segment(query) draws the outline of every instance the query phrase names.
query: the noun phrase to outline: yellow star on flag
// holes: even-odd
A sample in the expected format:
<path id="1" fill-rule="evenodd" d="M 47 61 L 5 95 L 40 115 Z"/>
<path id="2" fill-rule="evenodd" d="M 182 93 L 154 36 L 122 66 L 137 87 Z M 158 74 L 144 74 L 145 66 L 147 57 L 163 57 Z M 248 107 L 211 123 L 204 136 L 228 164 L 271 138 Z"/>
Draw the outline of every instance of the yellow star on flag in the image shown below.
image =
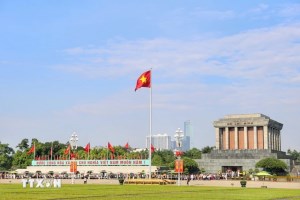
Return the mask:
<path id="1" fill-rule="evenodd" d="M 151 88 L 151 70 L 150 70 L 148 71 L 147 71 L 140 75 L 138 79 L 137 80 L 135 91 L 140 88 L 142 87 L 146 87 Z"/>
<path id="2" fill-rule="evenodd" d="M 143 82 L 141 83 L 146 83 L 147 82 L 147 78 L 144 76 L 143 76 L 139 79 Z"/>

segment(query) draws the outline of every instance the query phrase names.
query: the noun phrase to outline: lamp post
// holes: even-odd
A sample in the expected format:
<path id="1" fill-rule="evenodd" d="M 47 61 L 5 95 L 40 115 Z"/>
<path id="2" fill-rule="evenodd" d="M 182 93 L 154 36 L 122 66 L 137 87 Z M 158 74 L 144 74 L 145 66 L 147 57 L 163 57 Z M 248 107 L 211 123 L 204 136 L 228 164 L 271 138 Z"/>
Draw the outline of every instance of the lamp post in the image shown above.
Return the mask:
<path id="1" fill-rule="evenodd" d="M 69 140 L 72 151 L 72 152 L 75 151 L 76 151 L 77 147 L 78 136 L 77 135 L 74 131 L 70 138 L 70 140 Z M 75 172 L 76 170 L 77 172 L 77 164 L 74 157 L 72 157 L 71 160 L 70 169 L 73 174 L 72 175 L 72 184 L 74 184 Z"/>
<path id="2" fill-rule="evenodd" d="M 77 145 L 78 137 L 76 133 L 74 131 L 73 134 L 71 136 L 70 140 L 69 140 L 71 147 L 72 150 L 76 150 L 77 149 Z"/>
<path id="3" fill-rule="evenodd" d="M 176 141 L 176 145 L 177 149 L 176 148 L 177 164 L 179 165 L 181 157 L 182 142 L 183 138 L 184 134 L 183 136 L 183 132 L 179 127 L 175 132 L 175 133 L 174 137 Z M 180 186 L 180 169 L 178 169 L 178 186 Z"/>

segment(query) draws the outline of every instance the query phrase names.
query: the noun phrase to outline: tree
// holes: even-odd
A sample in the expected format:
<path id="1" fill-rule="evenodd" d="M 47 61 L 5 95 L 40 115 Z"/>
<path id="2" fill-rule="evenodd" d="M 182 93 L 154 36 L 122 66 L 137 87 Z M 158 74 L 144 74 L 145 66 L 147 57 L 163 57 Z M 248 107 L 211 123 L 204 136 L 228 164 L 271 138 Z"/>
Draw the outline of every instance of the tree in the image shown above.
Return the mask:
<path id="1" fill-rule="evenodd" d="M 201 159 L 201 152 L 200 150 L 196 148 L 193 148 L 189 150 L 184 153 L 184 156 L 187 157 L 191 158 L 192 159 Z"/>
<path id="2" fill-rule="evenodd" d="M 164 165 L 163 160 L 161 156 L 157 154 L 153 155 L 152 161 L 152 165 L 157 166 L 163 166 Z"/>
<path id="3" fill-rule="evenodd" d="M 51 152 L 52 142 L 44 142 L 46 143 L 42 144 L 42 153 L 41 151 L 42 155 L 48 155 L 50 160 L 51 158 Z"/>
<path id="4" fill-rule="evenodd" d="M 215 148 L 213 147 L 205 146 L 207 147 L 202 148 L 201 152 L 202 150 L 202 153 L 207 154 L 205 153 L 209 153 Z"/>
<path id="5" fill-rule="evenodd" d="M 19 148 L 19 150 L 23 151 L 29 147 L 28 141 L 29 143 L 28 139 L 24 138 L 26 139 L 24 139 L 15 147 Z"/>
<path id="6" fill-rule="evenodd" d="M 183 159 L 184 167 L 184 171 L 187 170 L 189 174 L 194 174 L 199 172 L 199 167 L 197 162 L 190 158 L 184 157 Z"/>
<path id="7" fill-rule="evenodd" d="M 263 159 L 258 162 L 257 162 L 255 166 L 259 168 L 263 168 L 266 171 L 272 174 L 278 174 L 285 173 L 287 168 L 287 164 L 280 160 L 272 157 L 267 158 Z"/>
<path id="8" fill-rule="evenodd" d="M 23 152 L 19 150 L 16 150 L 18 151 L 14 154 L 12 164 L 14 169 L 21 168 L 26 168 L 26 167 L 31 165 L 31 161 L 32 159 L 27 156 L 27 152 Z"/>
<path id="9" fill-rule="evenodd" d="M 66 146 L 65 144 L 61 143 L 58 141 L 53 141 L 53 145 L 52 143 L 53 149 L 53 157 L 61 155 L 62 157 L 63 153 L 63 152 Z"/>
<path id="10" fill-rule="evenodd" d="M 173 163 L 175 159 L 175 157 L 173 151 L 169 150 L 160 150 L 155 152 L 154 151 L 154 155 L 156 154 L 160 155 L 160 156 L 162 159 L 162 165 L 167 166 L 171 163 Z"/>
<path id="11" fill-rule="evenodd" d="M 292 159 L 295 160 L 300 161 L 300 152 L 299 152 L 295 150 L 291 151 L 293 150 L 288 149 L 287 153 L 291 155 Z"/>
<path id="12" fill-rule="evenodd" d="M 126 149 L 122 146 L 115 146 L 115 153 L 117 156 L 121 156 L 125 155 L 126 151 Z"/>
<path id="13" fill-rule="evenodd" d="M 9 170 L 12 166 L 12 157 L 14 153 L 14 151 L 10 146 L 9 148 L 8 144 L 1 144 L 1 141 L 0 143 L 0 170 Z"/>

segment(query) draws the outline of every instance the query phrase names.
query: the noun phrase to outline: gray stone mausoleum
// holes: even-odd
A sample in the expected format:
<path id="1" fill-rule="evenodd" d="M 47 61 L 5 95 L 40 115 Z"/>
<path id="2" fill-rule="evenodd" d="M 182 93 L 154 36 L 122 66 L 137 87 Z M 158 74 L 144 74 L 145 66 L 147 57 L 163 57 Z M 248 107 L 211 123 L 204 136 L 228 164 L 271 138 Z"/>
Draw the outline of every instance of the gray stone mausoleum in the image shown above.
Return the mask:
<path id="1" fill-rule="evenodd" d="M 281 151 L 281 132 L 283 125 L 267 116 L 262 114 L 240 114 L 236 115 L 227 115 L 213 123 L 215 130 L 216 144 L 215 149 L 210 153 L 202 155 L 202 159 L 196 160 L 198 163 L 200 168 L 204 168 L 207 173 L 214 173 L 230 171 L 247 171 L 250 169 L 255 169 L 255 164 L 261 159 L 269 157 L 274 157 L 283 161 L 288 165 L 288 169 L 290 172 L 292 160 L 290 156 L 286 155 L 286 153 Z"/>

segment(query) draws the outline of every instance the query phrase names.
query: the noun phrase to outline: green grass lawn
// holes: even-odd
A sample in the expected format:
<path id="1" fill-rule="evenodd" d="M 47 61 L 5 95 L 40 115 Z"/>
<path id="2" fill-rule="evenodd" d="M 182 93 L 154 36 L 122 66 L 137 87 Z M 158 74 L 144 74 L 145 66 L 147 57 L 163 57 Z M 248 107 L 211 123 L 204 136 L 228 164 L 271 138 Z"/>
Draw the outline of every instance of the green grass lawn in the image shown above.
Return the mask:
<path id="1" fill-rule="evenodd" d="M 252 188 L 216 187 L 194 186 L 169 186 L 147 185 L 104 185 L 100 184 L 82 185 L 62 185 L 62 188 L 22 188 L 22 184 L 0 184 L 0 200 L 5 199 L 9 200 L 13 199 L 17 199 L 21 200 L 26 199 L 47 199 L 51 200 L 58 199 L 106 199 L 111 200 L 115 199 L 122 200 L 136 200 L 134 199 L 143 200 L 173 200 L 186 199 L 190 200 L 209 199 L 235 200 L 246 199 L 252 200 L 267 199 L 276 199 L 280 200 L 287 199 L 300 199 L 300 189 L 296 190 L 292 189 L 272 189 Z"/>

